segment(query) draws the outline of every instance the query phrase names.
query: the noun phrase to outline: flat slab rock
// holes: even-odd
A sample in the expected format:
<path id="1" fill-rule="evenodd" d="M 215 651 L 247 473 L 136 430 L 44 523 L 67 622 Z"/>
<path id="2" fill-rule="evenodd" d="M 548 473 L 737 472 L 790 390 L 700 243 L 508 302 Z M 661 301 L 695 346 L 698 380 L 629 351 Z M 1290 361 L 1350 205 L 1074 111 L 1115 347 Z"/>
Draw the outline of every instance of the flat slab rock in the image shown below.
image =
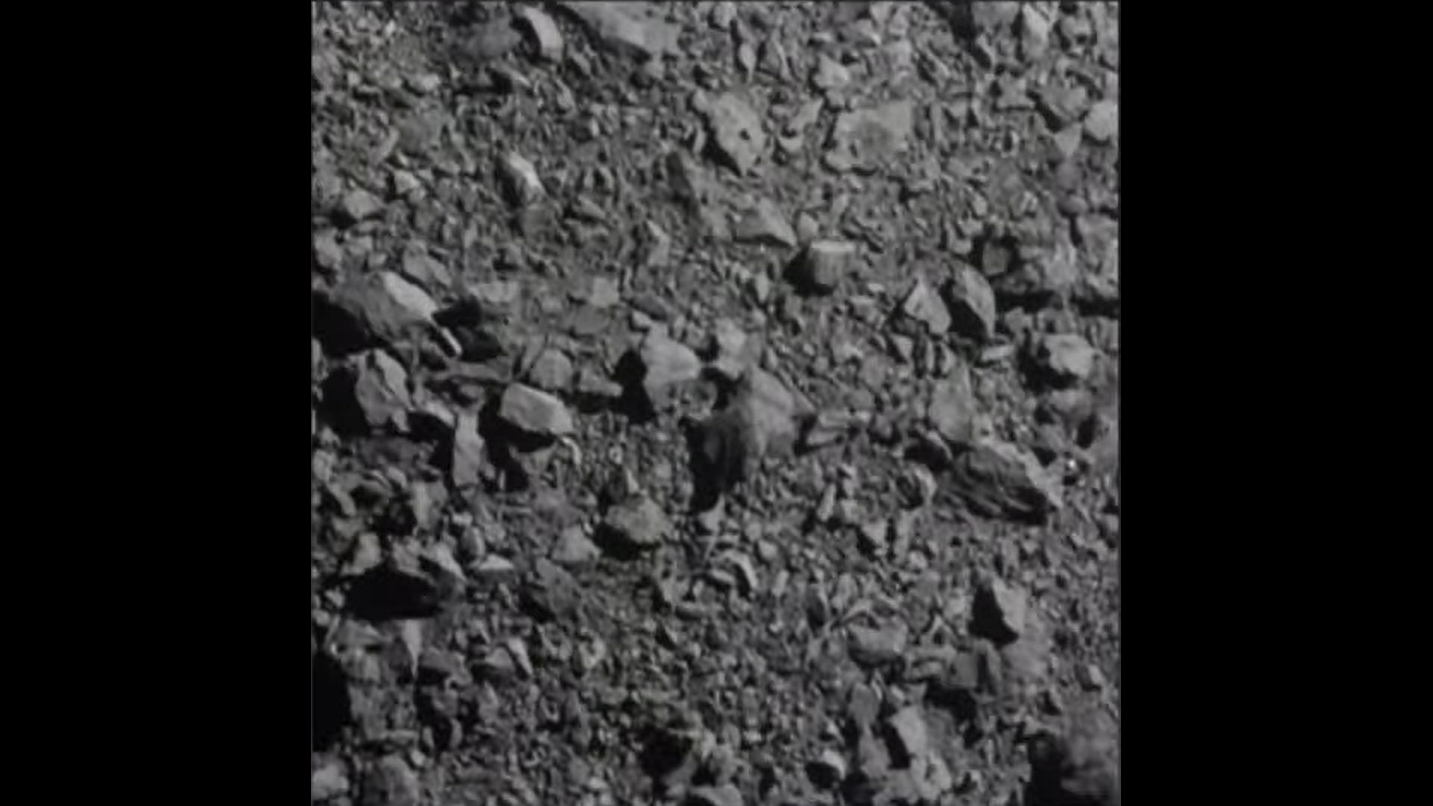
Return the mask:
<path id="1" fill-rule="evenodd" d="M 904 150 L 914 128 L 914 105 L 910 101 L 900 100 L 877 107 L 843 113 L 835 121 L 829 139 L 829 148 L 825 156 L 825 165 L 833 171 L 875 172 L 884 163 Z"/>
<path id="2" fill-rule="evenodd" d="M 1060 480 L 1042 467 L 1033 455 L 1016 445 L 994 438 L 978 440 L 968 451 L 956 458 L 952 475 L 954 493 L 973 511 L 984 516 L 1023 521 L 1040 521 L 1063 506 L 1063 490 Z"/>
<path id="3" fill-rule="evenodd" d="M 680 26 L 654 18 L 648 13 L 654 4 L 642 2 L 596 2 L 585 0 L 581 2 L 563 1 L 557 6 L 578 21 L 600 45 L 624 55 L 647 59 L 678 52 L 678 37 L 681 31 Z"/>
<path id="4" fill-rule="evenodd" d="M 761 124 L 761 119 L 744 98 L 733 93 L 725 93 L 715 96 L 699 91 L 692 101 L 693 108 L 706 120 L 714 148 L 729 166 L 741 174 L 749 172 L 767 151 L 768 138 Z"/>
<path id="5" fill-rule="evenodd" d="M 575 424 L 572 415 L 563 402 L 553 395 L 523 384 L 512 384 L 504 391 L 499 408 L 499 416 L 508 424 L 528 434 L 549 437 L 569 436 L 575 433 Z"/>

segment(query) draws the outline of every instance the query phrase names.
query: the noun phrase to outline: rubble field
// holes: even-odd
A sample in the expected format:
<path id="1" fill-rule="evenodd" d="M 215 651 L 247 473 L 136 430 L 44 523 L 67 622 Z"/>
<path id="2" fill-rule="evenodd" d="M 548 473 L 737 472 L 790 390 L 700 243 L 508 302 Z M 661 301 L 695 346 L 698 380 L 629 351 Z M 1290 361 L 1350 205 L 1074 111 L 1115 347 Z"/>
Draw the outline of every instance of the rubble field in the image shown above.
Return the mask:
<path id="1" fill-rule="evenodd" d="M 737 2 L 347 3 L 312 6 L 312 803 L 364 806 L 746 806 L 1112 804 L 1119 803 L 1120 642 L 1119 341 L 1119 23 L 1115 2 Z"/>

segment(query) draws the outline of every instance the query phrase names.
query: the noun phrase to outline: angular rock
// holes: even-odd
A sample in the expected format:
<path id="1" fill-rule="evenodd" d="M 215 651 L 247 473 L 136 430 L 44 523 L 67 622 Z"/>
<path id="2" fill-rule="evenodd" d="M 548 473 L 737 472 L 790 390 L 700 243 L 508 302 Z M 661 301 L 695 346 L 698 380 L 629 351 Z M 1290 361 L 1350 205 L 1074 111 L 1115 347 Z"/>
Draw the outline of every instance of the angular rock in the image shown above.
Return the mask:
<path id="1" fill-rule="evenodd" d="M 743 431 L 748 443 L 745 450 L 749 456 L 785 455 L 793 449 L 805 421 L 814 415 L 814 406 L 800 394 L 792 390 L 772 374 L 754 366 L 749 370 L 732 405 L 740 414 L 745 424 Z"/>
<path id="2" fill-rule="evenodd" d="M 705 118 L 712 140 L 712 145 L 720 157 L 739 174 L 745 174 L 753 168 L 766 152 L 768 143 L 760 118 L 745 100 L 733 93 L 724 93 L 715 97 L 700 90 L 693 99 L 693 107 Z"/>
<path id="3" fill-rule="evenodd" d="M 504 392 L 500 402 L 499 415 L 505 422 L 527 434 L 551 438 L 575 434 L 575 423 L 565 404 L 555 396 L 522 384 L 511 384 Z"/>
<path id="4" fill-rule="evenodd" d="M 967 367 L 960 365 L 948 377 L 939 381 L 933 386 L 926 412 L 928 419 L 942 439 L 953 446 L 967 446 L 974 437 L 974 429 L 978 408 Z"/>
<path id="5" fill-rule="evenodd" d="M 553 62 L 561 62 L 564 50 L 564 40 L 554 21 L 544 12 L 531 6 L 519 8 L 516 18 L 522 22 L 533 41 L 538 58 Z"/>
<path id="6" fill-rule="evenodd" d="M 359 188 L 351 191 L 343 196 L 334 212 L 335 223 L 345 227 L 351 226 L 379 214 L 384 208 L 382 201 L 366 190 Z"/>
<path id="7" fill-rule="evenodd" d="M 539 558 L 534 564 L 532 573 L 522 589 L 521 598 L 524 607 L 540 619 L 549 620 L 569 617 L 575 614 L 581 606 L 581 587 L 571 573 L 548 559 Z"/>
<path id="8" fill-rule="evenodd" d="M 431 322 L 438 306 L 426 292 L 393 272 L 382 272 L 345 281 L 329 293 L 316 292 L 313 299 L 313 322 L 314 334 L 328 355 L 342 356 L 371 347 L 401 341 L 408 337 L 418 328 Z"/>
<path id="9" fill-rule="evenodd" d="M 730 382 L 737 382 L 744 376 L 749 367 L 753 366 L 759 358 L 762 348 L 762 339 L 750 337 L 735 321 L 724 318 L 715 323 L 708 342 L 707 351 L 712 369 Z"/>
<path id="10" fill-rule="evenodd" d="M 1052 22 L 1045 12 L 1030 3 L 1025 3 L 1020 6 L 1019 21 L 1021 54 L 1027 60 L 1038 59 L 1045 54 L 1049 44 Z"/>
<path id="11" fill-rule="evenodd" d="M 909 767 L 914 760 L 923 758 L 930 752 L 930 743 L 928 731 L 922 710 L 917 704 L 900 709 L 886 721 L 892 739 L 893 761 L 897 767 Z"/>
<path id="12" fill-rule="evenodd" d="M 351 432 L 376 432 L 392 422 L 395 416 L 407 410 L 412 404 L 407 387 L 407 374 L 401 365 L 383 350 L 373 350 L 360 357 L 351 371 L 336 373 L 325 382 L 325 402 L 340 429 Z"/>
<path id="13" fill-rule="evenodd" d="M 953 320 L 947 307 L 940 297 L 921 277 L 917 278 L 911 289 L 900 304 L 899 312 L 907 319 L 921 323 L 930 335 L 941 335 L 950 329 Z"/>
<path id="14" fill-rule="evenodd" d="M 313 260 L 315 265 L 322 270 L 331 274 L 335 272 L 341 267 L 345 254 L 343 248 L 337 243 L 335 230 L 327 229 L 313 235 Z"/>
<path id="15" fill-rule="evenodd" d="M 1084 129 L 1085 135 L 1094 142 L 1104 144 L 1110 142 L 1118 137 L 1119 115 L 1118 101 L 1103 100 L 1094 104 L 1087 113 L 1084 122 Z"/>
<path id="16" fill-rule="evenodd" d="M 645 337 L 627 362 L 630 379 L 636 381 L 649 400 L 656 402 L 668 387 L 697 380 L 701 374 L 702 362 L 693 349 L 655 329 Z"/>
<path id="17" fill-rule="evenodd" d="M 402 259 L 402 276 L 418 286 L 431 291 L 450 287 L 452 283 L 452 275 L 443 263 L 431 255 L 425 246 L 420 243 L 411 243 L 404 251 Z"/>
<path id="18" fill-rule="evenodd" d="M 850 171 L 871 173 L 904 150 L 914 127 L 914 104 L 910 101 L 902 100 L 885 104 L 879 107 L 840 114 L 833 125 L 824 159 L 826 167 L 837 172 Z"/>
<path id="19" fill-rule="evenodd" d="M 647 59 L 658 57 L 665 53 L 678 53 L 679 26 L 655 18 L 642 16 L 643 3 L 575 1 L 563 0 L 558 7 L 573 16 L 603 46 L 623 55 Z"/>
<path id="20" fill-rule="evenodd" d="M 987 638 L 1001 646 L 1017 641 L 1025 632 L 1030 615 L 1028 598 L 1023 590 L 1008 584 L 998 578 L 989 578 L 978 588 L 973 602 L 971 630 L 974 635 Z"/>
<path id="21" fill-rule="evenodd" d="M 908 629 L 904 623 L 896 622 L 880 628 L 871 628 L 855 625 L 848 627 L 848 651 L 852 659 L 861 666 L 875 667 L 888 665 L 897 662 L 905 651 L 908 640 Z"/>
<path id="22" fill-rule="evenodd" d="M 451 548 L 446 543 L 436 543 L 424 550 L 421 557 L 423 567 L 429 573 L 444 587 L 450 589 L 459 589 L 468 582 L 465 573 L 455 557 Z"/>
<path id="23" fill-rule="evenodd" d="M 403 759 L 396 754 L 382 757 L 363 778 L 358 802 L 359 806 L 419 806 L 423 794 L 418 777 Z"/>
<path id="24" fill-rule="evenodd" d="M 972 267 L 963 263 L 958 265 L 945 285 L 943 296 L 951 319 L 951 328 L 956 332 L 982 343 L 989 342 L 994 336 L 997 317 L 997 310 L 995 294 L 989 283 L 981 273 Z"/>
<path id="25" fill-rule="evenodd" d="M 972 511 L 984 516 L 1038 522 L 1064 505 L 1060 479 L 1042 468 L 1033 456 L 1019 447 L 995 438 L 986 438 L 977 441 L 972 448 L 955 459 L 953 475 L 953 490 Z"/>
<path id="26" fill-rule="evenodd" d="M 1083 125 L 1078 123 L 1072 123 L 1051 135 L 1051 142 L 1055 149 L 1055 152 L 1061 160 L 1070 160 L 1077 152 L 1083 137 Z"/>
<path id="27" fill-rule="evenodd" d="M 827 295 L 833 292 L 847 273 L 856 253 L 856 245 L 846 242 L 820 240 L 809 243 L 792 266 L 791 280 L 804 294 Z"/>
<path id="28" fill-rule="evenodd" d="M 499 163 L 499 172 L 509 203 L 518 208 L 530 206 L 545 196 L 545 189 L 533 163 L 515 151 L 510 151 L 503 156 Z"/>
<path id="29" fill-rule="evenodd" d="M 572 385 L 578 395 L 599 400 L 614 401 L 620 398 L 623 392 L 622 386 L 590 368 L 584 368 L 578 371 Z"/>
<path id="30" fill-rule="evenodd" d="M 740 219 L 732 231 L 733 238 L 739 242 L 791 248 L 796 246 L 798 242 L 795 232 L 780 209 L 769 199 L 763 198 Z"/>
<path id="31" fill-rule="evenodd" d="M 827 749 L 822 751 L 818 758 L 807 765 L 808 775 L 815 786 L 821 789 L 833 789 L 847 777 L 847 764 L 845 758 L 839 753 L 831 749 Z"/>
<path id="32" fill-rule="evenodd" d="M 1079 120 L 1085 114 L 1088 103 L 1088 93 L 1084 86 L 1079 84 L 1069 87 L 1056 84 L 1051 84 L 1044 88 L 1037 97 L 1037 107 L 1052 129 L 1060 129 Z"/>
<path id="33" fill-rule="evenodd" d="M 1028 250 L 1022 254 L 1016 268 L 993 280 L 992 287 L 997 295 L 1008 302 L 1007 307 L 1017 306 L 1033 309 L 1049 306 L 1055 300 L 1067 296 L 1080 280 L 1081 276 L 1077 253 L 1070 243 L 1058 243 L 1049 250 Z"/>
<path id="34" fill-rule="evenodd" d="M 456 415 L 456 419 L 451 448 L 449 478 L 454 487 L 461 490 L 476 487 L 484 478 L 487 465 L 485 440 L 478 433 L 478 416 L 470 412 L 461 412 Z"/>
<path id="35" fill-rule="evenodd" d="M 606 544 L 619 553 L 624 551 L 653 549 L 665 542 L 671 530 L 671 523 L 661 506 L 645 495 L 638 495 L 628 499 L 609 508 L 602 523 L 602 536 Z"/>
<path id="36" fill-rule="evenodd" d="M 1033 357 L 1035 368 L 1042 378 L 1058 385 L 1068 386 L 1088 379 L 1093 371 L 1097 354 L 1097 350 L 1078 334 L 1049 334 L 1036 341 Z"/>
<path id="37" fill-rule="evenodd" d="M 815 66 L 812 70 L 811 83 L 815 88 L 824 92 L 828 92 L 844 88 L 851 80 L 851 71 L 839 62 L 825 55 L 819 55 Z"/>
<path id="38" fill-rule="evenodd" d="M 560 565 L 567 566 L 582 565 L 596 560 L 600 555 L 600 549 L 586 534 L 580 526 L 571 526 L 561 532 L 554 546 L 551 556 L 552 561 Z"/>
<path id="39" fill-rule="evenodd" d="M 554 348 L 550 348 L 542 351 L 528 369 L 526 375 L 527 382 L 539 389 L 551 392 L 565 392 L 571 387 L 575 371 L 571 361 L 563 351 Z"/>

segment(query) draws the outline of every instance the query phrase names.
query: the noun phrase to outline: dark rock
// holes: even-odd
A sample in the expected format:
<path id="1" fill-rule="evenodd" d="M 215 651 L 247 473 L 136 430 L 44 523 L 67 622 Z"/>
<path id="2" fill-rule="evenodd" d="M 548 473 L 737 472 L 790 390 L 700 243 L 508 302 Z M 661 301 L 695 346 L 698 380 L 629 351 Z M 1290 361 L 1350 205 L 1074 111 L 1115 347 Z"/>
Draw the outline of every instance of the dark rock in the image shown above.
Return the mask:
<path id="1" fill-rule="evenodd" d="M 347 599 L 348 606 L 357 617 L 369 621 L 382 621 L 410 618 L 424 618 L 435 614 L 441 599 L 441 589 L 432 578 L 415 568 L 404 568 L 392 562 L 372 569 L 355 580 Z"/>
<path id="2" fill-rule="evenodd" d="M 749 433 L 751 426 L 748 418 L 739 410 L 729 409 L 713 415 L 704 421 L 687 423 L 686 432 L 690 467 L 694 484 L 693 508 L 698 511 L 708 510 L 716 504 L 722 495 L 738 486 L 747 476 L 753 441 Z"/>

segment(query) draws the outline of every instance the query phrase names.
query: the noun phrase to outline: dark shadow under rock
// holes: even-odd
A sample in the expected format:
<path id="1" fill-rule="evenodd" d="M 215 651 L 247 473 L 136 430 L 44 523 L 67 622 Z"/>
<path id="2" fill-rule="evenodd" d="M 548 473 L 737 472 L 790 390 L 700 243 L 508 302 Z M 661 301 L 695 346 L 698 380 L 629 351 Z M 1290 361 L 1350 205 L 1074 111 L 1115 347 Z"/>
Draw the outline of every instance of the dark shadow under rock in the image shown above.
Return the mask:
<path id="1" fill-rule="evenodd" d="M 352 708 L 345 674 L 339 663 L 327 652 L 319 652 L 312 655 L 311 708 L 313 752 L 325 752 L 339 740 L 344 729 L 351 720 Z"/>
<path id="2" fill-rule="evenodd" d="M 693 480 L 694 490 L 691 507 L 694 512 L 707 511 L 716 505 L 721 496 L 741 483 L 746 478 L 748 459 L 747 439 L 743 433 L 743 420 L 736 411 L 724 411 L 701 421 L 687 421 L 683 423 L 689 454 L 689 467 Z"/>
<path id="3" fill-rule="evenodd" d="M 348 593 L 347 601 L 350 611 L 359 618 L 368 621 L 383 621 L 397 619 L 413 619 L 430 617 L 437 612 L 440 598 L 438 587 L 423 575 L 398 570 L 386 564 L 373 569 L 356 579 Z"/>

